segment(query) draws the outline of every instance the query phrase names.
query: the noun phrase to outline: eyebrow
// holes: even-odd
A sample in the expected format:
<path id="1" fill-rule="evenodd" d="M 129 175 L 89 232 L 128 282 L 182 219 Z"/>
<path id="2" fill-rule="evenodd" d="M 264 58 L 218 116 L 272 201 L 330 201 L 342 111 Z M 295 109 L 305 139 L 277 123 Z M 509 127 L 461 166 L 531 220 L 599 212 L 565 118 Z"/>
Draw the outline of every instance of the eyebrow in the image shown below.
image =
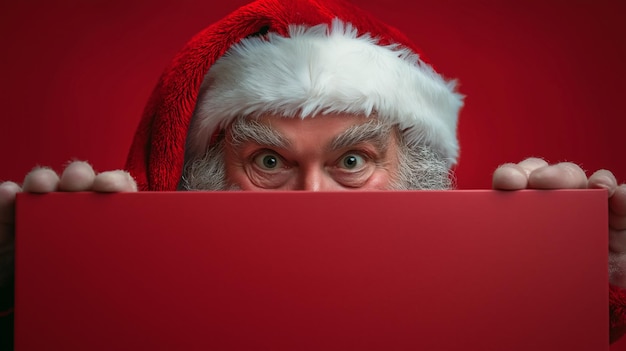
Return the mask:
<path id="1" fill-rule="evenodd" d="M 327 149 L 330 151 L 334 151 L 364 143 L 373 143 L 377 149 L 383 152 L 387 151 L 389 136 L 392 130 L 392 126 L 377 119 L 372 119 L 368 122 L 350 127 L 334 138 Z M 232 143 L 235 147 L 239 147 L 246 142 L 251 141 L 258 144 L 287 149 L 291 146 L 290 141 L 280 133 L 264 123 L 251 119 L 240 118 L 233 123 L 231 127 L 231 133 Z"/>
<path id="2" fill-rule="evenodd" d="M 240 118 L 233 123 L 231 127 L 231 132 L 232 144 L 237 147 L 246 142 L 251 141 L 261 145 L 265 145 L 280 148 L 288 148 L 291 144 L 287 138 L 269 126 L 252 119 Z"/>
<path id="3" fill-rule="evenodd" d="M 330 150 L 333 151 L 349 147 L 363 143 L 371 143 L 375 145 L 377 149 L 383 152 L 387 150 L 389 137 L 393 127 L 389 123 L 384 123 L 377 119 L 373 119 L 363 124 L 352 126 L 334 138 L 330 145 Z"/>

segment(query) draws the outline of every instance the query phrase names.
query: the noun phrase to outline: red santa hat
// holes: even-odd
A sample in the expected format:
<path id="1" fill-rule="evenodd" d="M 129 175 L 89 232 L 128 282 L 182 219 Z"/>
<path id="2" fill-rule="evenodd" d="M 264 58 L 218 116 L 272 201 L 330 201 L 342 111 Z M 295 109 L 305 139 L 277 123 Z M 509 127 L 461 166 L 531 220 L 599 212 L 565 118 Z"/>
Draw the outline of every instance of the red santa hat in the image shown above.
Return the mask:
<path id="1" fill-rule="evenodd" d="M 215 132 L 225 127 L 237 116 L 253 117 L 268 113 L 294 118 L 305 118 L 324 113 L 341 112 L 370 116 L 375 113 L 377 118 L 397 123 L 408 143 L 421 143 L 430 147 L 453 166 L 458 156 L 456 129 L 459 110 L 463 99 L 454 89 L 454 83 L 445 81 L 420 55 L 417 47 L 400 32 L 350 4 L 339 0 L 259 0 L 241 8 L 196 35 L 175 58 L 163 74 L 148 103 L 132 144 L 126 167 L 136 179 L 140 190 L 175 190 L 182 174 L 185 157 L 201 156 L 206 150 Z"/>

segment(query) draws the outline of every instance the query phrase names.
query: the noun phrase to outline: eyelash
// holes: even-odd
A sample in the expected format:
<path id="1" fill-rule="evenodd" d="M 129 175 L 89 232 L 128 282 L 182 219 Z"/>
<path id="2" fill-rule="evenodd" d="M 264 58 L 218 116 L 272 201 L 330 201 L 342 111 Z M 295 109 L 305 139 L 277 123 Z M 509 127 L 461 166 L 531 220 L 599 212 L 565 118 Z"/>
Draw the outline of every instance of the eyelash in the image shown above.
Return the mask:
<path id="1" fill-rule="evenodd" d="M 376 157 L 376 153 L 370 151 L 370 150 L 363 148 L 358 148 L 354 149 L 351 149 L 343 153 L 342 154 L 339 159 L 340 159 L 350 154 L 356 154 L 363 157 L 365 160 L 370 161 L 374 161 L 378 158 Z"/>
<path id="2" fill-rule="evenodd" d="M 371 154 L 362 150 L 351 150 L 344 153 L 334 162 L 334 166 L 343 172 L 348 173 L 359 173 L 367 168 L 367 163 L 375 162 Z M 359 157 L 363 159 L 364 164 L 360 166 L 355 169 L 350 169 L 343 167 L 342 162 L 344 162 L 345 158 L 350 155 L 354 155 Z"/>

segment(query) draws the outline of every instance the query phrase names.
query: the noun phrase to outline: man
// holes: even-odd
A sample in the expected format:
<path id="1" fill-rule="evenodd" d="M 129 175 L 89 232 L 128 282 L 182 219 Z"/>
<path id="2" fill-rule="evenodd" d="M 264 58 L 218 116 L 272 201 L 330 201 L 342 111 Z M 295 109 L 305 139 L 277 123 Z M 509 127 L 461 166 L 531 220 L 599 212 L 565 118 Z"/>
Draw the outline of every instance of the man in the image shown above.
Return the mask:
<path id="1" fill-rule="evenodd" d="M 420 50 L 402 34 L 349 4 L 337 1 L 285 1 L 261 0 L 242 8 L 201 32 L 179 53 L 163 75 L 147 106 L 130 151 L 125 170 L 97 173 L 85 162 L 72 162 L 60 176 L 48 169 L 37 169 L 26 176 L 22 186 L 9 182 L 0 185 L 0 210 L 4 243 L 12 242 L 13 203 L 16 192 L 87 191 L 111 192 L 145 190 L 297 190 L 324 191 L 350 190 L 451 189 L 450 169 L 458 158 L 457 117 L 463 102 L 453 83 L 445 80 L 418 56 Z M 519 163 L 502 165 L 494 174 L 493 185 L 498 189 L 606 188 L 610 209 L 612 340 L 625 330 L 626 322 L 626 293 L 619 288 L 626 286 L 622 271 L 626 264 L 626 241 L 622 237 L 626 232 L 626 185 L 619 186 L 611 172 L 601 170 L 588 177 L 576 164 L 564 163 L 550 166 L 541 159 L 532 158 Z"/>

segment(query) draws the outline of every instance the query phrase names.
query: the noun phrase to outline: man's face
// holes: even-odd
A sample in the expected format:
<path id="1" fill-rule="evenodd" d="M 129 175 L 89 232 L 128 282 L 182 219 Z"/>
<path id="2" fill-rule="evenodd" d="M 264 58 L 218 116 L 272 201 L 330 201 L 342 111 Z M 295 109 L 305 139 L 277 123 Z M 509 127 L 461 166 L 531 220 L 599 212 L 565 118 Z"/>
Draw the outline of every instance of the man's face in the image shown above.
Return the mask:
<path id="1" fill-rule="evenodd" d="M 393 181 L 398 169 L 398 138 L 394 128 L 374 118 L 353 115 L 330 114 L 301 119 L 270 115 L 254 120 L 236 120 L 227 130 L 224 151 L 226 181 L 229 187 L 238 188 L 242 190 L 293 190 L 332 191 L 353 189 L 368 190 L 384 190 L 392 188 Z"/>
<path id="2" fill-rule="evenodd" d="M 397 126 L 372 117 L 338 114 L 330 114 L 302 119 L 268 115 L 258 119 L 244 118 L 236 119 L 202 156 L 190 157 L 186 162 L 179 186 L 180 190 L 300 190 L 320 191 L 355 190 L 437 190 L 450 189 L 453 185 L 448 163 L 425 144 L 407 144 Z"/>

